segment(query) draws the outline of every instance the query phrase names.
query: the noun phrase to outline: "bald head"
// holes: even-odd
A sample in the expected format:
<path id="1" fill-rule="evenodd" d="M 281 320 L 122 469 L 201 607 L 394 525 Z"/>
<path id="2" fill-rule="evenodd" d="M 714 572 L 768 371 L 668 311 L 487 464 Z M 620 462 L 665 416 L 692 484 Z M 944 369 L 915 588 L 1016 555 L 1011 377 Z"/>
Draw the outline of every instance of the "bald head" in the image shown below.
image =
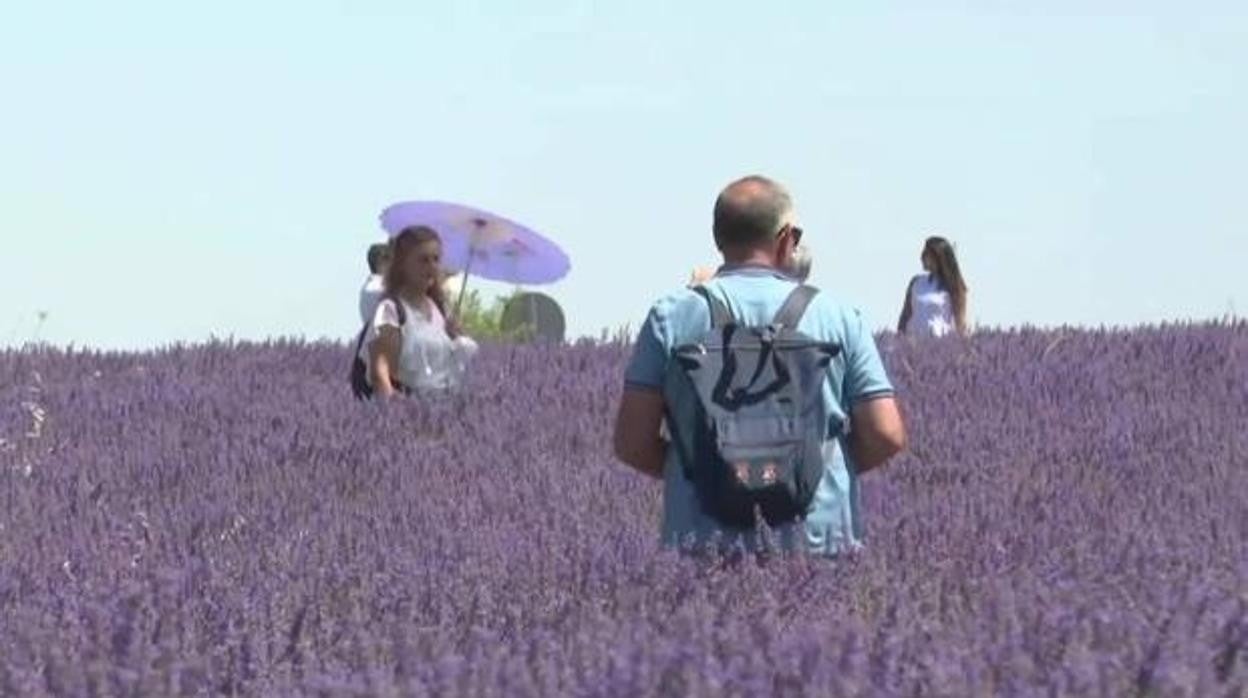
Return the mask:
<path id="1" fill-rule="evenodd" d="M 792 200 L 786 189 L 776 182 L 761 176 L 750 176 L 735 181 L 722 191 L 716 201 L 713 216 L 713 231 L 717 247 L 722 250 L 729 248 L 742 249 L 766 246 L 771 243 L 792 214 Z"/>

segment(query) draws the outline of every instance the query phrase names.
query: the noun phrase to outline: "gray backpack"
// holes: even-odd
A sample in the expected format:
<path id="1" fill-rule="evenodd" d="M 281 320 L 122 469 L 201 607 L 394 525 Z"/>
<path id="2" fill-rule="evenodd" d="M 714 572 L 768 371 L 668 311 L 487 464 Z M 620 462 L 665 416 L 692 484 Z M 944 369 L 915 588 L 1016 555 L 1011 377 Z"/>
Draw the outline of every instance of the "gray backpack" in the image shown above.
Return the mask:
<path id="1" fill-rule="evenodd" d="M 797 327 L 817 289 L 802 284 L 793 291 L 769 325 L 751 326 L 736 323 L 727 307 L 703 287 L 694 288 L 711 307 L 711 327 L 701 341 L 674 348 L 666 380 L 684 384 L 695 396 L 692 407 L 697 416 L 691 424 L 678 424 L 669 412 L 667 420 L 673 443 L 680 455 L 685 475 L 692 483 L 704 512 L 728 529 L 748 529 L 756 526 L 756 512 L 772 527 L 804 519 L 824 472 L 823 445 L 829 434 L 829 418 L 822 399 L 829 364 L 842 350 L 836 343 L 819 341 L 797 331 Z"/>

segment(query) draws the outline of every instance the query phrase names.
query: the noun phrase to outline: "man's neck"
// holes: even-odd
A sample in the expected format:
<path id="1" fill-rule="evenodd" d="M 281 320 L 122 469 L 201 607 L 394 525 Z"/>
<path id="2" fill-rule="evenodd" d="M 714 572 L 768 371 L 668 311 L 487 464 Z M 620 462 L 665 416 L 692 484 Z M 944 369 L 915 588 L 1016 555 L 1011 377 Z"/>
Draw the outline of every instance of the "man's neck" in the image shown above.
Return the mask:
<path id="1" fill-rule="evenodd" d="M 772 268 L 776 267 L 774 257 L 770 252 L 763 250 L 754 250 L 754 251 L 739 253 L 724 253 L 723 258 L 724 266 L 762 266 Z"/>

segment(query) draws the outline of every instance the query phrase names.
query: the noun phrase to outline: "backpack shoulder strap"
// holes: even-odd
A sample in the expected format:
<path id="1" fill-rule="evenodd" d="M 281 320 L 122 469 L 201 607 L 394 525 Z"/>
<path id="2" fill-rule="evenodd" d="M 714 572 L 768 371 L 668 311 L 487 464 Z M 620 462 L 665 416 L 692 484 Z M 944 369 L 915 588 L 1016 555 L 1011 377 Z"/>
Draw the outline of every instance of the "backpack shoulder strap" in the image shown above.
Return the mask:
<path id="1" fill-rule="evenodd" d="M 370 324 L 365 324 L 358 333 L 355 344 L 355 351 L 353 356 L 357 356 L 363 347 L 365 338 L 367 335 Z"/>
<path id="2" fill-rule="evenodd" d="M 407 319 L 407 314 L 405 304 L 395 296 L 388 295 L 383 297 L 383 300 L 389 300 L 393 302 L 395 306 L 398 319 L 401 326 L 406 325 Z"/>
<path id="3" fill-rule="evenodd" d="M 773 320 L 773 324 L 780 325 L 790 329 L 796 329 L 814 296 L 818 293 L 818 289 L 813 286 L 802 284 L 793 290 L 783 304 Z"/>
<path id="4" fill-rule="evenodd" d="M 403 303 L 395 297 L 388 295 L 384 295 L 379 299 L 379 303 L 389 300 L 394 303 L 399 322 L 401 326 L 406 324 L 406 310 Z M 357 337 L 356 344 L 356 354 L 362 349 L 366 337 L 373 321 L 370 318 L 362 327 Z"/>
<path id="5" fill-rule="evenodd" d="M 712 328 L 720 328 L 734 323 L 732 314 L 725 304 L 717 297 L 709 292 L 704 286 L 698 285 L 693 288 L 708 304 L 711 314 Z"/>

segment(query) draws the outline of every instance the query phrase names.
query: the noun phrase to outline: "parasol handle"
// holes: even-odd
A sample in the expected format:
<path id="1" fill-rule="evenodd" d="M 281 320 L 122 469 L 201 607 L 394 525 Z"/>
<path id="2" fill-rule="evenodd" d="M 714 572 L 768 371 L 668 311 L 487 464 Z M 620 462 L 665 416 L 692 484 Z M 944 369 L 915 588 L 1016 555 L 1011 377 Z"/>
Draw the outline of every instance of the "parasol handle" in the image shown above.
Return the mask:
<path id="1" fill-rule="evenodd" d="M 458 320 L 466 292 L 472 258 L 471 252 L 469 258 L 464 270 L 464 275 L 461 284 L 461 288 L 456 301 L 455 311 L 454 315 Z"/>
<path id="2" fill-rule="evenodd" d="M 461 288 L 456 303 L 455 314 L 456 320 L 459 317 L 465 295 L 472 262 L 476 251 L 476 238 L 474 234 L 469 240 L 468 258 L 463 272 L 464 276 L 461 284 Z M 485 220 L 478 218 L 473 221 L 479 232 L 484 229 L 487 224 Z"/>

